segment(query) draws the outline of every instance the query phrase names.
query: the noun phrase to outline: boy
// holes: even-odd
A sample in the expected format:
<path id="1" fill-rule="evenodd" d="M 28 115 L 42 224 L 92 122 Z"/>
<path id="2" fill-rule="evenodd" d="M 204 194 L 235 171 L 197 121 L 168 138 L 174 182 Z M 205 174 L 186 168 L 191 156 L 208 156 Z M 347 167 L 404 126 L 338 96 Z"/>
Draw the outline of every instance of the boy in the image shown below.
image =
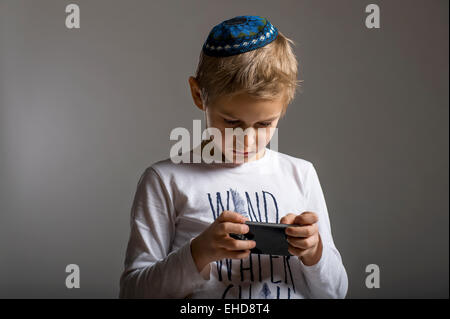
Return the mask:
<path id="1" fill-rule="evenodd" d="M 333 242 L 327 208 L 318 177 L 313 164 L 308 161 L 277 152 L 266 147 L 280 118 L 285 114 L 287 105 L 293 100 L 297 83 L 297 62 L 290 45 L 291 41 L 284 36 L 265 18 L 253 16 L 240 16 L 223 22 L 212 29 L 203 47 L 195 78 L 190 76 L 189 82 L 194 103 L 205 113 L 207 127 L 215 128 L 224 133 L 227 128 L 258 129 L 258 134 L 245 136 L 243 144 L 219 140 L 222 158 L 231 159 L 228 163 L 175 163 L 170 159 L 157 162 L 145 170 L 139 181 L 131 212 L 131 232 L 126 253 L 125 268 L 120 280 L 120 298 L 129 298 L 344 298 L 347 292 L 348 280 L 340 255 Z M 280 256 L 249 254 L 256 242 L 250 240 L 238 240 L 230 237 L 230 233 L 244 234 L 248 232 L 246 220 L 297 225 L 286 229 L 287 239 L 291 256 Z M 243 163 L 236 160 L 244 157 Z"/>

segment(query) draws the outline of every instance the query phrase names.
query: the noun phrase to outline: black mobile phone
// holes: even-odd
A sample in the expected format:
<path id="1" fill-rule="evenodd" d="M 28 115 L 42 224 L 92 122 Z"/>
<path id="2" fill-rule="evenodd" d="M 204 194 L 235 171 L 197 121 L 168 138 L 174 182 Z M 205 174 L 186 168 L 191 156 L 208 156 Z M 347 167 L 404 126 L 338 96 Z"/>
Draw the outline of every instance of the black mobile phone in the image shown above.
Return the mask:
<path id="1" fill-rule="evenodd" d="M 247 221 L 246 223 L 249 227 L 249 232 L 245 234 L 238 234 L 230 233 L 230 237 L 240 240 L 254 240 L 256 243 L 256 248 L 251 249 L 251 253 L 258 254 L 276 255 L 283 256 L 290 256 L 288 249 L 287 235 L 285 233 L 285 229 L 288 227 L 295 227 L 296 225 L 289 224 L 271 223 L 255 222 Z"/>

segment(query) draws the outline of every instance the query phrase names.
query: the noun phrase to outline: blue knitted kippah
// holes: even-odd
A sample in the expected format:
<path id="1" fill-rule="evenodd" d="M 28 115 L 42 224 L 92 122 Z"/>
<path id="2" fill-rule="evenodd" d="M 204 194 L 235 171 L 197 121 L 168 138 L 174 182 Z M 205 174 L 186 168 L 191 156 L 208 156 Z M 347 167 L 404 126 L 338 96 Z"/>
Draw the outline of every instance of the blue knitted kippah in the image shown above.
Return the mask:
<path id="1" fill-rule="evenodd" d="M 278 36 L 278 31 L 266 18 L 257 16 L 238 16 L 231 19 L 224 21 L 213 28 L 209 34 L 204 44 L 202 49 L 205 54 L 209 56 L 222 57 L 235 55 L 260 48 L 272 42 Z"/>

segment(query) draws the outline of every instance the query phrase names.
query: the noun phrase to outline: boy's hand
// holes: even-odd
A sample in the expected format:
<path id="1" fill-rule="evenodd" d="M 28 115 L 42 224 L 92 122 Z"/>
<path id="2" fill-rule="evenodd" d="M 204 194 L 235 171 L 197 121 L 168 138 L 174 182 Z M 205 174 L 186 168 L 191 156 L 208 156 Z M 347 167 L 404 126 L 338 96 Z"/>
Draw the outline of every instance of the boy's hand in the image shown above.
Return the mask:
<path id="1" fill-rule="evenodd" d="M 318 222 L 318 215 L 312 212 L 304 212 L 303 214 L 297 215 L 291 213 L 281 218 L 280 223 L 301 225 L 294 227 L 287 227 L 285 231 L 286 235 L 288 235 L 287 240 L 289 244 L 289 252 L 293 255 L 299 257 L 303 263 L 308 266 L 316 264 L 320 259 L 322 255 L 322 243 L 318 229 L 317 220 Z"/>
<path id="2" fill-rule="evenodd" d="M 200 273 L 205 266 L 211 262 L 226 258 L 235 259 L 241 259 L 245 258 L 250 254 L 250 250 L 256 246 L 256 242 L 252 240 L 237 240 L 230 237 L 228 233 L 243 234 L 249 232 L 249 227 L 244 222 L 249 219 L 238 213 L 230 211 L 223 211 L 221 215 L 203 232 L 191 241 L 191 253 Z"/>

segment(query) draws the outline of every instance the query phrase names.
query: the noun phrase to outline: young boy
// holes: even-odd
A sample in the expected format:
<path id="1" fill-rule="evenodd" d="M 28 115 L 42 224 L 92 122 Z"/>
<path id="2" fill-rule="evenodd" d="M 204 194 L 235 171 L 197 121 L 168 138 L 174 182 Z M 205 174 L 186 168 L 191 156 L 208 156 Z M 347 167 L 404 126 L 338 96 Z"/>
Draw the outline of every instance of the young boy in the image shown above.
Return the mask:
<path id="1" fill-rule="evenodd" d="M 253 16 L 240 16 L 223 22 L 212 29 L 203 47 L 195 78 L 190 76 L 189 82 L 194 103 L 205 113 L 207 128 L 217 128 L 222 134 L 222 156 L 232 160 L 227 163 L 174 163 L 170 158 L 155 163 L 146 169 L 139 180 L 131 212 L 131 231 L 126 254 L 125 269 L 120 279 L 120 298 L 241 298 L 245 299 L 272 298 L 344 298 L 347 292 L 348 280 L 340 255 L 333 242 L 327 208 L 317 173 L 311 162 L 274 151 L 266 147 L 272 137 L 273 131 L 294 96 L 297 83 L 297 62 L 291 47 L 292 41 L 286 38 L 265 18 Z M 230 237 L 230 233 L 244 234 L 249 231 L 246 220 L 274 223 L 296 224 L 286 229 L 290 256 L 277 256 L 249 253 L 256 243 L 252 240 L 240 240 Z M 259 129 L 256 135 L 245 136 L 243 144 L 225 142 L 225 128 Z M 244 157 L 243 163 L 236 160 Z"/>

